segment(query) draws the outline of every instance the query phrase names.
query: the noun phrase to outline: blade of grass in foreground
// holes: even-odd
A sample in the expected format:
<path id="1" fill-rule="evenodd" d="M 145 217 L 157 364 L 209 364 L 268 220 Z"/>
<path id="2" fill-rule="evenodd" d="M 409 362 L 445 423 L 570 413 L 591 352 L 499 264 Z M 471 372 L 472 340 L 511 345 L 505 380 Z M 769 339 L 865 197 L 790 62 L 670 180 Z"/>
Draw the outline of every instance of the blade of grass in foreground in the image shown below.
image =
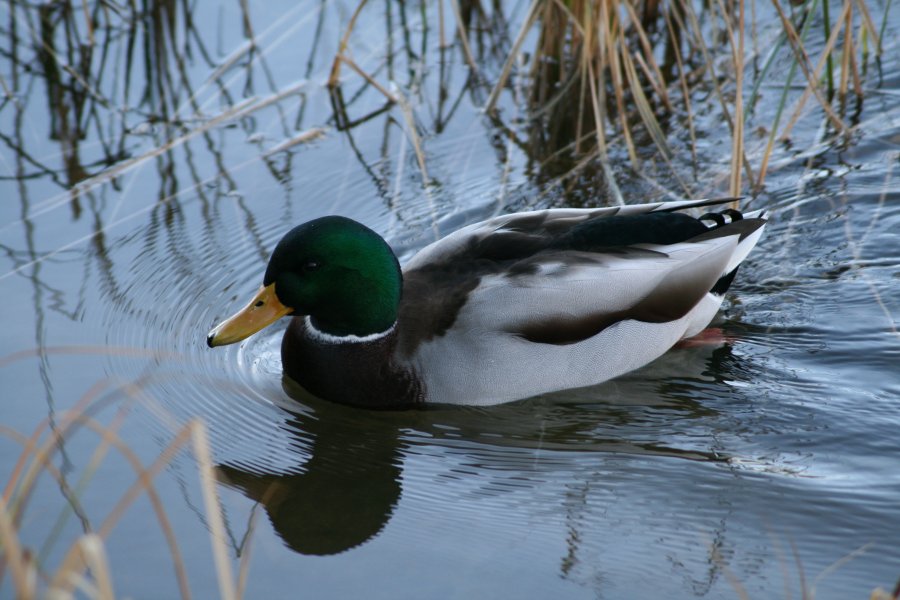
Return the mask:
<path id="1" fill-rule="evenodd" d="M 195 420 L 177 430 L 173 438 L 147 469 L 116 432 L 132 405 L 127 401 L 116 414 L 110 425 L 103 425 L 88 415 L 121 393 L 131 400 L 154 404 L 144 393 L 141 381 L 124 385 L 104 394 L 109 389 L 108 380 L 96 383 L 82 396 L 73 408 L 58 415 L 54 428 L 49 428 L 49 419 L 43 419 L 30 437 L 0 426 L 0 432 L 21 445 L 24 451 L 11 474 L 0 502 L 0 566 L 8 565 L 18 598 L 35 598 L 41 580 L 47 584 L 44 593 L 48 596 L 83 594 L 90 598 L 114 598 L 113 580 L 104 544 L 129 507 L 145 493 L 152 505 L 173 562 L 181 598 L 191 598 L 184 560 L 178 546 L 175 533 L 153 481 L 191 441 L 197 462 L 219 587 L 219 597 L 229 600 L 240 598 L 248 573 L 247 554 L 241 560 L 241 587 L 236 587 L 232 574 L 226 544 L 224 521 L 215 486 L 209 441 L 202 423 Z M 67 505 L 59 519 L 75 510 L 80 514 L 86 533 L 71 541 L 59 565 L 50 573 L 41 567 L 46 559 L 35 560 L 33 552 L 19 541 L 17 522 L 22 519 L 39 477 L 42 472 L 49 473 L 65 493 Z M 88 517 L 74 504 L 111 447 L 117 449 L 137 475 L 137 479 L 126 491 L 97 529 L 84 520 Z M 81 476 L 79 483 L 70 490 L 62 475 L 53 465 L 53 457 L 80 430 L 92 430 L 100 440 Z M 46 554 L 55 542 L 56 534 L 52 531 L 40 555 Z M 36 353 L 20 353 L 15 357 L 7 357 L 0 362 L 6 364 Z M 48 431 L 49 435 L 41 441 L 42 434 Z M 175 421 L 163 420 L 171 426 Z M 0 581 L 4 571 L 0 567 Z"/>

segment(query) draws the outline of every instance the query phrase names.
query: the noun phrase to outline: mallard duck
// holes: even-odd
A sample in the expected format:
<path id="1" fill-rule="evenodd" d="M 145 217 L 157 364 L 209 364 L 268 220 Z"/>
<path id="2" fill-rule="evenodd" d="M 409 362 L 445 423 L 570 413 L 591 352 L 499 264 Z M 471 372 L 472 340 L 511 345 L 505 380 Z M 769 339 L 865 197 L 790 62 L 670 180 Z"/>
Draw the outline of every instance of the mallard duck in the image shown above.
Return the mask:
<path id="1" fill-rule="evenodd" d="M 465 227 L 423 248 L 402 268 L 387 242 L 375 232 L 350 218 L 329 215 L 295 227 L 275 246 L 258 293 L 243 309 L 214 328 L 206 339 L 210 347 L 239 342 L 285 315 L 293 315 L 282 341 L 283 372 L 312 395 L 329 401 L 374 408 L 399 408 L 431 403 L 491 405 L 602 382 L 652 362 L 681 340 L 700 333 L 713 319 L 739 266 L 760 238 L 766 221 L 763 211 L 745 215 L 731 208 L 694 218 L 678 210 L 726 203 L 732 198 L 584 209 L 552 209 L 503 215 Z"/>

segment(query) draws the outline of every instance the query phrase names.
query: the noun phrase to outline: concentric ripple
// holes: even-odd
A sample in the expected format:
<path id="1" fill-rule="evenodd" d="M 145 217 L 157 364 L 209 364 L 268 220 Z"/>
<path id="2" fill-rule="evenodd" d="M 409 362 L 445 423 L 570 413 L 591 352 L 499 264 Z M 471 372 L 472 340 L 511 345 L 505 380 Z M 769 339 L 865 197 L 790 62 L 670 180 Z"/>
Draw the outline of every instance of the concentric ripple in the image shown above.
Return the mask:
<path id="1" fill-rule="evenodd" d="M 207 348 L 206 335 L 213 326 L 245 304 L 259 286 L 268 256 L 284 229 L 282 222 L 275 219 L 250 227 L 234 222 L 203 231 L 200 236 L 186 228 L 172 228 L 153 223 L 141 238 L 132 240 L 132 245 L 141 245 L 126 274 L 129 285 L 105 302 L 99 325 L 107 331 L 107 343 L 114 348 L 138 348 L 152 353 L 153 359 L 113 353 L 107 371 L 121 382 L 140 382 L 152 412 L 161 410 L 182 424 L 194 416 L 202 417 L 210 426 L 214 451 L 225 460 L 233 457 L 269 468 L 275 463 L 287 468 L 304 460 L 302 451 L 284 451 L 295 446 L 290 439 L 277 439 L 284 416 L 272 403 L 285 395 L 281 388 L 280 341 L 286 322 L 277 324 L 239 344 L 213 349 Z M 171 428 L 164 420 L 153 419 L 154 427 Z"/>

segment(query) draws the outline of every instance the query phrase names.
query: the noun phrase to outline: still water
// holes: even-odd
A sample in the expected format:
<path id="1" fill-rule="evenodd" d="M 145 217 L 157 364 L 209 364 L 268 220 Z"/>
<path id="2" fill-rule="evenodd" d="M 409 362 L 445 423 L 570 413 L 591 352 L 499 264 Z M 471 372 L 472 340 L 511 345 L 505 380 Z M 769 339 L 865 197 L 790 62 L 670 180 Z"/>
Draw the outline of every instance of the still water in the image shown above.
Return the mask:
<path id="1" fill-rule="evenodd" d="M 99 423 L 112 424 L 139 461 L 152 463 L 183 424 L 198 416 L 208 424 L 230 559 L 245 566 L 246 597 L 336 598 L 795 598 L 814 590 L 816 598 L 867 598 L 875 587 L 891 588 L 900 574 L 900 194 L 900 18 L 890 12 L 882 63 L 868 65 L 865 100 L 845 108 L 851 136 L 834 136 L 816 113 L 777 148 L 763 192 L 745 204 L 772 211 L 767 233 L 736 279 L 719 320 L 723 342 L 675 349 L 640 371 L 600 386 L 489 408 L 445 408 L 393 413 L 361 411 L 308 399 L 281 379 L 279 345 L 285 322 L 235 346 L 209 351 L 204 340 L 209 328 L 244 302 L 259 285 L 269 251 L 290 226 L 328 213 L 351 216 L 385 235 L 404 260 L 437 236 L 491 215 L 525 208 L 609 203 L 591 171 L 564 182 L 518 138 L 524 113 L 514 87 L 500 100 L 501 123 L 480 113 L 491 87 L 471 81 L 459 45 L 443 44 L 437 11 L 391 3 L 362 10 L 351 40 L 353 61 L 404 100 L 393 105 L 345 65 L 341 99 L 330 98 L 325 85 L 354 4 L 265 3 L 244 14 L 235 3 L 211 3 L 102 29 L 87 80 L 76 69 L 48 71 L 40 27 L 55 23 L 53 57 L 74 66 L 81 51 L 63 24 L 86 36 L 82 21 L 51 11 L 43 26 L 34 9 L 12 1 L 0 8 L 6 38 L 3 78 L 10 92 L 0 106 L 0 295 L 4 300 L 0 357 L 0 482 L 12 479 L 22 443 L 44 419 L 55 425 L 78 403 Z M 98 528 L 135 479 L 133 466 L 118 450 L 96 460 L 99 434 L 82 427 L 57 445 L 52 458 L 60 479 L 43 475 L 26 505 L 19 536 L 51 573 L 78 535 Z M 146 493 L 125 514 L 106 539 L 117 593 L 137 598 L 178 597 L 174 560 Z M 170 522 L 194 598 L 216 597 L 219 591 L 195 457 L 182 450 L 156 478 L 154 488 Z M 700 165 L 690 185 L 695 196 L 722 193 L 731 140 L 710 112 L 698 115 Z M 495 25 L 473 31 L 473 52 L 490 80 L 500 72 L 510 40 L 528 8 L 512 4 L 483 17 Z M 667 175 L 635 176 L 623 147 L 611 150 L 622 190 L 632 202 L 658 198 Z M 787 67 L 773 68 L 749 125 L 770 124 Z M 766 140 L 761 134 L 747 145 L 752 160 Z M 673 147 L 687 135 L 674 126 Z M 0 596 L 14 594 L 7 575 Z"/>

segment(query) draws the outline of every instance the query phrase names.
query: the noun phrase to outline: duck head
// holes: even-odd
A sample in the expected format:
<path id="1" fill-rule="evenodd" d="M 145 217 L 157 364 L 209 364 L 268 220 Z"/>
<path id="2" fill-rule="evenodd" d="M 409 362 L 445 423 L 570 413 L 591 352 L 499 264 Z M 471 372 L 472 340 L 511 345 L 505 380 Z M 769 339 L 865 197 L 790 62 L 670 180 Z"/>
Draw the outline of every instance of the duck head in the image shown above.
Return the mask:
<path id="1" fill-rule="evenodd" d="M 309 316 L 311 323 L 318 331 L 337 337 L 357 336 L 361 337 L 386 331 L 396 322 L 402 286 L 402 275 L 397 259 L 388 245 L 378 234 L 361 224 L 345 217 L 330 216 L 317 219 L 295 227 L 279 241 L 269 261 L 261 288 L 244 308 L 215 327 L 207 337 L 208 346 L 213 347 L 239 342 L 286 315 Z"/>

